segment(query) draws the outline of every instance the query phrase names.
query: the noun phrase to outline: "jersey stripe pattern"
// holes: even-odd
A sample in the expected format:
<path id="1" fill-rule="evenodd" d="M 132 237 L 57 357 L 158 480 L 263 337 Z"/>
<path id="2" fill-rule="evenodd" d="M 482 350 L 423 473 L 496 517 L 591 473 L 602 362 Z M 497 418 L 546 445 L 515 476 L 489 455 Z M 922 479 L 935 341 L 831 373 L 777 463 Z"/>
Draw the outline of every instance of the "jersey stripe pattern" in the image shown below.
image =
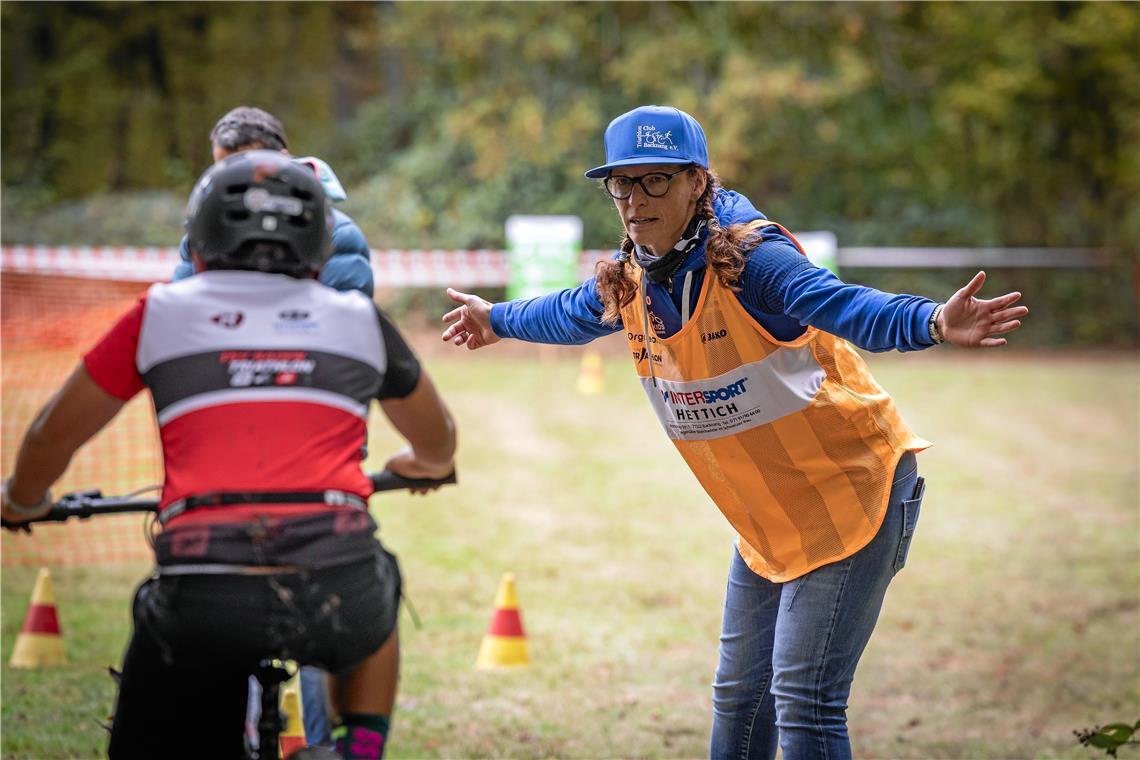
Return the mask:
<path id="1" fill-rule="evenodd" d="M 784 582 L 855 553 L 873 538 L 883 520 L 895 466 L 905 451 L 923 449 L 931 444 L 914 435 L 854 349 L 843 339 L 811 328 L 791 342 L 778 341 L 746 311 L 734 293 L 709 272 L 691 320 L 669 339 L 645 334 L 643 291 L 621 311 L 639 377 L 661 424 L 701 484 L 738 533 L 740 554 L 755 573 L 775 582 Z M 776 225 L 794 241 L 794 236 L 771 221 L 755 222 L 754 226 Z M 631 263 L 634 278 L 641 282 L 641 271 Z"/>
<path id="2" fill-rule="evenodd" d="M 372 489 L 361 469 L 370 399 L 378 397 L 386 370 L 385 342 L 379 315 L 371 301 L 357 292 L 338 292 L 313 281 L 257 272 L 209 271 L 175 283 L 152 285 L 143 301 L 135 335 L 127 328 L 110 332 L 103 342 L 137 340 L 133 367 L 105 365 L 98 357 L 121 355 L 124 351 L 95 348 L 85 360 L 93 378 L 105 388 L 130 387 L 132 383 L 114 375 L 134 372 L 152 392 L 164 455 L 165 480 L 160 509 L 177 499 L 217 491 L 314 491 L 336 489 L 368 497 Z M 243 520 L 255 514 L 300 515 L 334 508 L 319 505 L 258 505 L 191 510 L 171 520 L 170 525 Z"/>

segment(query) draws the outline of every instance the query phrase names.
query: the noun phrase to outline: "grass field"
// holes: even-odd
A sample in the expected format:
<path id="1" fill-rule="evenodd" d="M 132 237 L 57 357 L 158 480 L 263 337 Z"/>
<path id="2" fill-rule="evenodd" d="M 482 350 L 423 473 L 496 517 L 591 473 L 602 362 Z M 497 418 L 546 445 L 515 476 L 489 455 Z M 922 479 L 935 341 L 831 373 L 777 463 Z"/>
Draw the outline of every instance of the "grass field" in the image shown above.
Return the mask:
<path id="1" fill-rule="evenodd" d="M 661 433 L 623 354 L 605 359 L 605 395 L 582 398 L 575 390 L 579 354 L 571 349 L 518 355 L 492 351 L 431 353 L 428 362 L 460 425 L 460 486 L 428 498 L 386 497 L 373 500 L 385 544 L 398 553 L 421 629 L 401 615 L 404 671 L 388 757 L 699 757 L 707 754 L 710 696 L 731 532 Z M 937 444 L 918 460 L 929 487 L 908 567 L 895 579 L 875 636 L 857 674 L 849 712 L 855 754 L 863 758 L 1090 758 L 1098 755 L 1075 744 L 1072 729 L 1140 718 L 1140 531 L 1138 524 L 1138 363 L 1135 354 L 989 354 L 942 351 L 929 355 L 872 357 L 872 367 L 917 431 Z M 59 670 L 16 671 L 6 665 L 33 583 L 35 568 L 5 568 L 2 579 L 2 754 L 4 758 L 100 757 L 113 693 L 105 667 L 117 663 L 128 632 L 128 602 L 145 564 L 56 568 L 58 607 L 71 664 Z M 513 672 L 477 672 L 472 668 L 502 572 L 514 571 L 533 664 Z M 376 466 L 398 442 L 379 422 L 370 445 Z"/>

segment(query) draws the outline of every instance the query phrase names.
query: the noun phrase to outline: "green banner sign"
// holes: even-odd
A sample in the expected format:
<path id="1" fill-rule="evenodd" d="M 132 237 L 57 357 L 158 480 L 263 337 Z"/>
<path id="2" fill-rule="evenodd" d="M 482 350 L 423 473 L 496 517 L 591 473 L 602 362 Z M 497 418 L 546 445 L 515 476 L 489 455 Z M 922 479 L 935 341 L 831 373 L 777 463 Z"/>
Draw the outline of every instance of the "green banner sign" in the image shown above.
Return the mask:
<path id="1" fill-rule="evenodd" d="M 579 285 L 578 266 L 581 251 L 582 231 L 582 220 L 575 216 L 524 216 L 514 215 L 506 220 L 506 235 L 510 278 L 507 291 L 508 299 L 530 298 L 574 286 Z"/>

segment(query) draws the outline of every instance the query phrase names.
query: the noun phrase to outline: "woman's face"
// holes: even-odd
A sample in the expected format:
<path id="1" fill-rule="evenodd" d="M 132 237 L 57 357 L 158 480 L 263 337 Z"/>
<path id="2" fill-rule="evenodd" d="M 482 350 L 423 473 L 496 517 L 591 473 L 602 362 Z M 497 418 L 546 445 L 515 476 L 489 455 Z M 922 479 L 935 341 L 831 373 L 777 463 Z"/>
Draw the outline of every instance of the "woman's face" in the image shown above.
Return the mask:
<path id="1" fill-rule="evenodd" d="M 635 184 L 629 197 L 625 199 L 614 198 L 615 205 L 628 235 L 632 241 L 658 256 L 665 254 L 676 244 L 696 210 L 696 205 L 705 187 L 706 180 L 703 172 L 696 169 L 675 174 L 669 182 L 668 191 L 662 197 L 650 197 L 640 184 Z M 672 174 L 678 170 L 678 164 L 652 164 L 615 168 L 610 176 L 636 179 L 654 173 Z"/>

